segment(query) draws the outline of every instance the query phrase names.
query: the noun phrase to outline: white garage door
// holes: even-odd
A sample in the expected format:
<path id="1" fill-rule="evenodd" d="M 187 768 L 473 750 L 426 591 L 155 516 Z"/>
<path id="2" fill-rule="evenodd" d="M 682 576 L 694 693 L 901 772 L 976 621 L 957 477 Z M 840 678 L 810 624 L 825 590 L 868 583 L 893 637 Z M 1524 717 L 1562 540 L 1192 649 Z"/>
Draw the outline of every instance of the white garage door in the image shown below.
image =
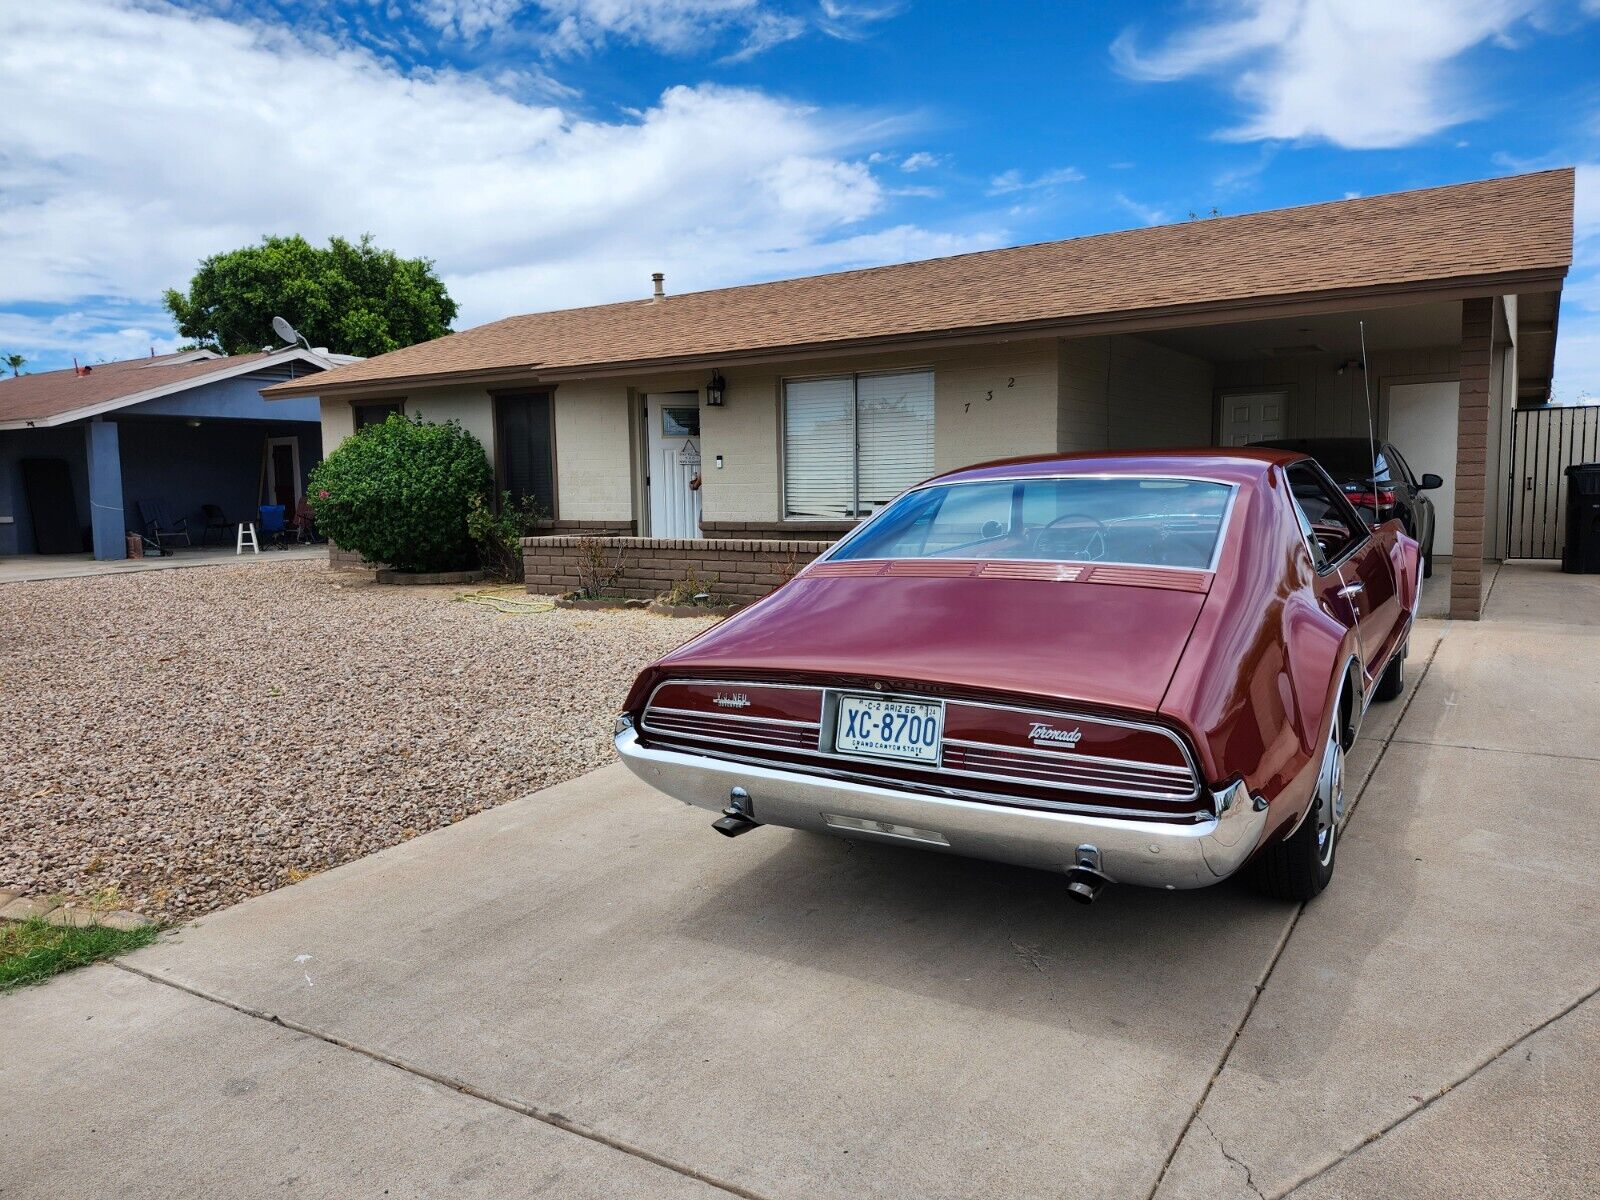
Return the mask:
<path id="1" fill-rule="evenodd" d="M 1444 479 L 1444 486 L 1427 494 L 1436 509 L 1435 555 L 1451 554 L 1455 489 L 1457 420 L 1459 383 L 1451 381 L 1391 385 L 1388 392 L 1387 440 L 1396 447 L 1418 477 L 1426 473 L 1436 473 Z"/>

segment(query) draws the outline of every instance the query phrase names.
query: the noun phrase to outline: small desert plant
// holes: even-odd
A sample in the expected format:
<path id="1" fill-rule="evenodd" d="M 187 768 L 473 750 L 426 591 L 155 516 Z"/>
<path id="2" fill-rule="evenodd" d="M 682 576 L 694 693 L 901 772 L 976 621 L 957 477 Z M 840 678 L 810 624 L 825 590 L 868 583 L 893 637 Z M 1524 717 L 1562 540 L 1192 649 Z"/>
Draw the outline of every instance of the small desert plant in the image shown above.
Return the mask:
<path id="1" fill-rule="evenodd" d="M 691 566 L 684 578 L 674 582 L 670 588 L 658 596 L 660 603 L 676 606 L 713 606 L 716 602 L 714 589 L 720 578 L 714 575 L 708 579 L 701 577 L 696 569 Z"/>
<path id="2" fill-rule="evenodd" d="M 534 497 L 525 497 L 520 504 L 513 502 L 509 492 L 503 492 L 498 514 L 482 496 L 471 497 L 467 520 L 468 534 L 477 550 L 484 570 L 491 575 L 513 582 L 522 580 L 524 573 L 521 540 L 538 532 L 547 515 Z"/>
<path id="3" fill-rule="evenodd" d="M 806 563 L 801 562 L 797 552 L 791 548 L 788 552 L 786 559 L 777 565 L 777 571 L 782 583 L 786 583 L 793 579 Z"/>
<path id="4" fill-rule="evenodd" d="M 614 555 L 608 555 L 605 541 L 595 537 L 582 537 L 577 542 L 578 555 L 577 572 L 579 585 L 574 594 L 575 598 L 593 600 L 605 598 L 606 593 L 614 588 L 625 573 L 623 549 L 617 547 Z"/>

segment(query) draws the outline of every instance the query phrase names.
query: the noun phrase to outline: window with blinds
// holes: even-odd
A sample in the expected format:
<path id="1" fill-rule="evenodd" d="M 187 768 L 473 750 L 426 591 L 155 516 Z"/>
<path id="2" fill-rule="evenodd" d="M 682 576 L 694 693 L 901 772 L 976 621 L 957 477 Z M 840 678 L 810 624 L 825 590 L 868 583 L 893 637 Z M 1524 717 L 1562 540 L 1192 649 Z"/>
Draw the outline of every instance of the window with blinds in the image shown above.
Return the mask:
<path id="1" fill-rule="evenodd" d="M 901 491 L 933 473 L 934 439 L 933 372 L 917 371 L 789 381 L 784 386 L 784 516 L 795 519 L 846 520 L 871 514 Z"/>

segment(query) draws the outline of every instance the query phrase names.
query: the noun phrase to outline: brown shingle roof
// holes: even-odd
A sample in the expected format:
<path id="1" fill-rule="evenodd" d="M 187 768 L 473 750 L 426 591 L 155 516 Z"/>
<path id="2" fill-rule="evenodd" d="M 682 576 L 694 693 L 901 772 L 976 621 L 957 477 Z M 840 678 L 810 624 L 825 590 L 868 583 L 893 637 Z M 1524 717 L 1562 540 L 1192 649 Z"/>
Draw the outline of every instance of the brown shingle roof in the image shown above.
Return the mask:
<path id="1" fill-rule="evenodd" d="M 560 371 L 691 360 L 735 353 L 773 352 L 855 342 L 1101 320 L 1153 310 L 1225 306 L 1349 290 L 1386 289 L 1532 272 L 1558 278 L 1571 263 L 1574 171 L 1562 170 L 1137 230 L 854 271 L 593 307 L 516 316 L 333 370 L 312 386 L 279 384 L 267 394 L 299 394 L 337 387 L 477 372 Z"/>
<path id="2" fill-rule="evenodd" d="M 235 356 L 194 359 L 185 353 L 93 364 L 87 375 L 78 375 L 71 368 L 0 380 L 0 421 L 42 420 L 215 373 L 253 361 L 273 357 L 269 352 Z"/>

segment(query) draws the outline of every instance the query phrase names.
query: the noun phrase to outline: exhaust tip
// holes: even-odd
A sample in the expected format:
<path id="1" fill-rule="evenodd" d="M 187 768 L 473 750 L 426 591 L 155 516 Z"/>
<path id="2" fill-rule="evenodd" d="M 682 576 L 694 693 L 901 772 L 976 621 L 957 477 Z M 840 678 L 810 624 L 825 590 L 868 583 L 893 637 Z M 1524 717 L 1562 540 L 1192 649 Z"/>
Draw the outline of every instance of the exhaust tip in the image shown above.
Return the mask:
<path id="1" fill-rule="evenodd" d="M 1082 867 L 1074 867 L 1067 875 L 1067 893 L 1070 898 L 1083 905 L 1093 904 L 1109 881 L 1102 875 L 1095 871 Z"/>
<path id="2" fill-rule="evenodd" d="M 755 828 L 759 827 L 758 823 L 741 814 L 733 813 L 722 816 L 713 822 L 713 828 L 721 834 L 729 838 L 736 837 Z"/>

